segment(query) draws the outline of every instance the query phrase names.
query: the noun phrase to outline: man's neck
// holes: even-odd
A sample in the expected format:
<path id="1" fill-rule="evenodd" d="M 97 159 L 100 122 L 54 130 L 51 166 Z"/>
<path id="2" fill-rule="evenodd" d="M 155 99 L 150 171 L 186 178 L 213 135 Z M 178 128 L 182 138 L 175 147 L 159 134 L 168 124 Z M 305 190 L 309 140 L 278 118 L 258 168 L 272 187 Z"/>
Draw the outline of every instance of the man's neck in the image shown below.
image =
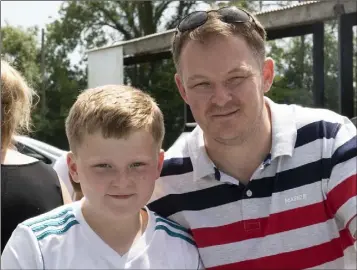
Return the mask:
<path id="1" fill-rule="evenodd" d="M 99 237 L 111 247 L 115 251 L 122 256 L 128 252 L 133 244 L 144 232 L 147 226 L 148 220 L 148 213 L 142 209 L 140 213 L 131 216 L 123 217 L 113 218 L 109 218 L 98 211 L 92 211 L 86 203 L 86 198 L 82 205 L 82 212 L 85 219 L 88 224 Z"/>
<path id="2" fill-rule="evenodd" d="M 235 178 L 244 184 L 248 184 L 248 183 L 256 169 L 259 167 L 271 150 L 272 136 L 270 115 L 268 107 L 266 106 L 267 109 L 263 109 L 261 119 L 257 124 L 255 129 L 251 131 L 247 139 L 242 142 L 235 144 L 226 144 L 213 140 L 205 139 L 206 150 L 208 155 L 218 169 L 223 172 Z"/>

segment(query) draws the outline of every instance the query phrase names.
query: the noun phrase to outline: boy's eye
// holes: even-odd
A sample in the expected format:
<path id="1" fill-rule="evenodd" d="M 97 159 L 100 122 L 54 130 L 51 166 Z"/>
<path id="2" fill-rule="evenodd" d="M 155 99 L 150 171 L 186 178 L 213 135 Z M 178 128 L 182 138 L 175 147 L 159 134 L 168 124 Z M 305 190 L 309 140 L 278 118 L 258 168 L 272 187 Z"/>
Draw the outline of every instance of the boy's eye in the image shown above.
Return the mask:
<path id="1" fill-rule="evenodd" d="M 107 164 L 98 164 L 93 167 L 100 168 L 111 168 L 111 165 Z"/>

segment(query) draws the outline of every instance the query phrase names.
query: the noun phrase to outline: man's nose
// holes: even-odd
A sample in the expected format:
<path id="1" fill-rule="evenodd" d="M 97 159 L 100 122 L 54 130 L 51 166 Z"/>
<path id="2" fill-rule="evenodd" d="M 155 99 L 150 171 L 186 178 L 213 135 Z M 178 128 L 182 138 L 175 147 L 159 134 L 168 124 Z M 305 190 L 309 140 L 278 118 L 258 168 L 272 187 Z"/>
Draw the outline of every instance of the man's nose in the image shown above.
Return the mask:
<path id="1" fill-rule="evenodd" d="M 232 96 L 231 93 L 226 87 L 222 86 L 218 86 L 214 88 L 213 94 L 211 98 L 211 102 L 221 107 L 223 107 L 227 103 L 232 100 Z"/>

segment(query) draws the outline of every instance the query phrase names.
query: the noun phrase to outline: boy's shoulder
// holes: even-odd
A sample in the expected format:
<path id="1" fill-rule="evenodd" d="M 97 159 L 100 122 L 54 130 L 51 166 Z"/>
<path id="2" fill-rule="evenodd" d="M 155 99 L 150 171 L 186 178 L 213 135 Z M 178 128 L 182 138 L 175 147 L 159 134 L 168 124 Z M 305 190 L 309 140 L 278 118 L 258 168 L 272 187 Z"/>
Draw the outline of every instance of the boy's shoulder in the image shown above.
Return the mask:
<path id="1" fill-rule="evenodd" d="M 56 208 L 50 211 L 35 217 L 29 219 L 21 223 L 20 225 L 25 227 L 32 232 L 39 242 L 52 236 L 63 236 L 74 226 L 79 224 L 75 214 L 76 207 L 78 207 L 78 201 L 73 203 L 64 205 Z"/>
<path id="2" fill-rule="evenodd" d="M 152 212 L 154 219 L 154 239 L 150 242 L 151 250 L 154 250 L 154 254 L 151 253 L 152 257 L 157 258 L 160 260 L 165 260 L 167 265 L 171 265 L 176 268 L 185 269 L 200 269 L 200 258 L 197 246 L 193 238 L 191 231 L 178 223 L 169 219 L 163 217 L 153 212 Z M 164 258 L 160 257 L 164 256 Z"/>
<path id="3" fill-rule="evenodd" d="M 191 232 L 190 230 L 186 228 L 174 221 L 163 217 L 159 215 L 154 212 L 152 212 L 155 219 L 155 226 L 154 230 L 158 233 L 163 235 L 164 238 L 168 241 L 174 241 L 172 242 L 178 241 L 186 244 L 190 246 L 196 247 L 196 245 Z"/>

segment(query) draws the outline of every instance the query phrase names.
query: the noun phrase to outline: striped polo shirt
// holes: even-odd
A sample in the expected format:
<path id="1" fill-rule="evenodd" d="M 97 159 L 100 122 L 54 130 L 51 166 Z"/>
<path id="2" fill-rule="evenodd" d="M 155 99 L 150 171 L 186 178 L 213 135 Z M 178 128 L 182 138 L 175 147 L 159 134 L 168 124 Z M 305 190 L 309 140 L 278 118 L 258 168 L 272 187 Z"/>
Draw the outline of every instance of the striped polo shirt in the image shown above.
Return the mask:
<path id="1" fill-rule="evenodd" d="M 272 119 L 272 147 L 270 153 L 256 170 L 247 186 L 240 184 L 238 180 L 216 169 L 205 150 L 202 130 L 198 127 L 188 136 L 186 143 L 167 151 L 161 176 L 158 180 L 149 208 L 163 216 L 171 219 L 190 229 L 197 244 L 204 266 L 208 269 L 286 269 L 324 268 L 337 269 L 349 268 L 356 269 L 356 251 L 354 245 L 355 241 L 357 204 L 356 203 L 356 167 L 357 159 L 356 128 L 347 118 L 325 109 L 314 109 L 293 105 L 276 104 L 266 97 L 266 103 L 270 107 Z"/>
<path id="2" fill-rule="evenodd" d="M 146 209 L 149 217 L 148 223 L 144 233 L 133 244 L 128 252 L 121 256 L 100 238 L 84 219 L 81 209 L 81 201 L 68 204 L 40 216 L 28 220 L 18 225 L 7 244 L 1 256 L 1 269 L 201 269 L 202 265 L 197 248 L 189 231 L 176 223 L 161 217 Z"/>

